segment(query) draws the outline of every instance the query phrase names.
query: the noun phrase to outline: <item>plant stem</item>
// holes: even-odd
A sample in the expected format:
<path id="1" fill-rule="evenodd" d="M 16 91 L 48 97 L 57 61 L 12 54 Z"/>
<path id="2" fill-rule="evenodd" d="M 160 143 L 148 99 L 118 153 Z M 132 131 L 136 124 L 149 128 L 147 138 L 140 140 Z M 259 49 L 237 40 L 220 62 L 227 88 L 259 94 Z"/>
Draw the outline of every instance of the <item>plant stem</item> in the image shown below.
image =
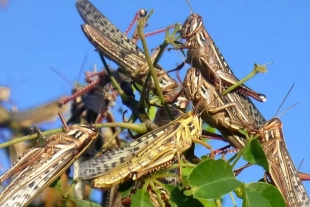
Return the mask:
<path id="1" fill-rule="evenodd" d="M 266 65 L 271 63 L 266 63 L 268 64 L 260 65 L 254 64 L 254 69 L 244 78 L 239 81 L 233 85 L 231 86 L 222 93 L 223 96 L 228 94 L 230 92 L 238 87 L 248 80 L 255 76 L 258 73 L 265 73 L 267 72 L 267 68 Z"/>
<path id="2" fill-rule="evenodd" d="M 161 101 L 161 103 L 167 111 L 168 114 L 171 120 L 173 120 L 173 117 L 166 102 L 165 102 L 163 94 L 159 85 L 159 84 L 155 70 L 152 62 L 150 56 L 146 42 L 143 30 L 145 24 L 150 15 L 152 14 L 154 10 L 150 10 L 152 11 L 144 18 L 140 18 L 138 22 L 138 33 L 142 43 L 146 58 L 146 59 L 148 63 L 150 72 L 154 82 L 156 90 Z"/>
<path id="3" fill-rule="evenodd" d="M 138 124 L 126 123 L 120 122 L 116 122 L 114 123 L 102 123 L 92 125 L 97 129 L 105 127 L 118 127 L 127 128 L 135 131 L 139 133 L 146 133 L 147 131 L 147 127 L 145 123 Z M 22 136 L 24 137 L 14 139 L 4 143 L 0 144 L 0 148 L 2 148 L 21 142 L 33 139 L 36 139 L 38 136 L 38 134 L 31 134 L 33 135 Z M 58 128 L 58 129 L 51 130 L 43 132 L 41 133 L 45 136 L 49 136 L 54 135 L 54 134 L 63 132 L 63 130 L 62 128 Z"/>

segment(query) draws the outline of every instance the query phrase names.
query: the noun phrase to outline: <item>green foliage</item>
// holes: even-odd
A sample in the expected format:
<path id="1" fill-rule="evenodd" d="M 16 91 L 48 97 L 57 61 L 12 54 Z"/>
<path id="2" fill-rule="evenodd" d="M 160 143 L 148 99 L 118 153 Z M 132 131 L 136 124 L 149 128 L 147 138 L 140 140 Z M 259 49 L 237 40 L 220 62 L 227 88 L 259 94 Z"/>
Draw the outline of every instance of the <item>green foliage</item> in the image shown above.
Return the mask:
<path id="1" fill-rule="evenodd" d="M 203 161 L 196 166 L 191 173 L 188 178 L 194 198 L 205 199 L 214 199 L 219 198 L 235 189 L 236 188 L 241 185 L 241 182 L 236 179 L 232 170 L 231 166 L 223 160 L 207 160 Z"/>
<path id="2" fill-rule="evenodd" d="M 245 207 L 266 207 L 285 206 L 285 203 L 283 198 L 281 194 L 278 189 L 274 187 L 274 186 L 267 183 L 257 182 L 259 183 L 254 183 L 243 185 L 244 193 L 243 201 L 242 206 Z"/>
<path id="3" fill-rule="evenodd" d="M 136 193 L 131 197 L 132 205 L 130 206 L 137 207 L 151 207 L 155 206 L 151 203 L 150 198 L 150 194 L 145 191 L 141 189 L 138 189 Z"/>
<path id="4" fill-rule="evenodd" d="M 258 140 L 256 139 L 252 139 L 250 142 L 245 145 L 245 147 L 241 150 L 244 160 L 252 164 L 256 164 L 264 168 L 264 170 L 268 171 L 269 169 L 267 158 Z"/>

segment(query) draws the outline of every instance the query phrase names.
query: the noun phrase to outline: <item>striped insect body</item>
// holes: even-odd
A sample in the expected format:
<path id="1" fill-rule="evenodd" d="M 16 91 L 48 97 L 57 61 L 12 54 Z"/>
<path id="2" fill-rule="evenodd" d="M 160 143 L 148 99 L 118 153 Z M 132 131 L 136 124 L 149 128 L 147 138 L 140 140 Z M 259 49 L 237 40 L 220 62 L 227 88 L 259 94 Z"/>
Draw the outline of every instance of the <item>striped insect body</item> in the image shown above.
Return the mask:
<path id="1" fill-rule="evenodd" d="M 46 139 L 46 143 L 44 146 L 27 151 L 9 170 L 0 177 L 1 182 L 14 174 L 18 175 L 5 189 L 0 195 L 0 206 L 27 206 L 44 188 L 48 186 L 64 172 L 86 149 L 98 136 L 98 133 L 91 127 L 84 125 L 73 125 L 66 128 L 67 132 L 53 135 Z"/>
<path id="2" fill-rule="evenodd" d="M 150 132 L 142 137 L 119 150 L 112 150 L 101 156 L 96 157 L 81 164 L 79 175 L 80 178 L 86 180 L 92 180 L 92 187 L 97 188 L 108 188 L 129 179 L 135 180 L 145 175 L 170 165 L 172 161 L 177 156 L 189 148 L 193 141 L 198 141 L 202 131 L 201 128 L 202 121 L 193 110 L 174 121 L 155 130 Z"/>
<path id="3" fill-rule="evenodd" d="M 286 202 L 287 206 L 292 207 L 305 207 L 310 206 L 310 199 L 308 195 L 291 158 L 286 147 L 284 136 L 282 129 L 282 122 L 278 118 L 274 118 L 264 124 L 264 126 L 261 129 L 263 136 L 261 136 L 262 147 L 267 157 L 270 169 L 267 173 L 268 177 L 273 184 L 279 189 L 283 196 Z"/>

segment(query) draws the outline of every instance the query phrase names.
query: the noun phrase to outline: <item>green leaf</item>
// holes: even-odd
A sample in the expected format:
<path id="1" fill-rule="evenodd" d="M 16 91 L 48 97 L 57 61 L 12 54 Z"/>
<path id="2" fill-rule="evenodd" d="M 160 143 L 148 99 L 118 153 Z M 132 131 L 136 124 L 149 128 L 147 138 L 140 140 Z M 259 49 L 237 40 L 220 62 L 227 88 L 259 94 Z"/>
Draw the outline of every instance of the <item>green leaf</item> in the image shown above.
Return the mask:
<path id="1" fill-rule="evenodd" d="M 192 196 L 193 195 L 192 190 L 191 188 L 188 189 L 183 191 L 183 194 L 186 196 Z"/>
<path id="2" fill-rule="evenodd" d="M 264 168 L 264 170 L 268 171 L 269 169 L 269 167 L 267 159 L 265 154 L 258 140 L 257 139 L 253 139 L 245 145 L 245 146 L 242 150 L 243 159 L 252 164 L 256 164 Z"/>
<path id="3" fill-rule="evenodd" d="M 191 173 L 194 168 L 195 167 L 181 167 L 182 172 L 182 176 L 185 177 L 186 177 Z"/>
<path id="4" fill-rule="evenodd" d="M 155 117 L 156 113 L 156 107 L 152 106 L 149 108 L 148 114 L 149 112 L 149 117 L 152 121 Z"/>
<path id="5" fill-rule="evenodd" d="M 189 176 L 188 180 L 192 190 L 194 198 L 201 199 L 214 199 L 219 198 L 226 194 L 230 192 L 241 185 L 242 183 L 236 179 L 233 172 L 231 167 L 228 163 L 223 160 L 205 160 L 198 164 L 193 170 Z"/>
<path id="6" fill-rule="evenodd" d="M 187 186 L 189 187 L 188 179 L 187 179 L 189 174 L 192 172 L 193 168 L 191 167 L 181 167 L 183 179 L 182 177 L 182 185 L 183 187 L 187 187 Z"/>
<path id="7" fill-rule="evenodd" d="M 77 207 L 100 207 L 102 206 L 98 204 L 93 202 L 84 200 L 80 200 L 76 199 L 77 200 L 72 200 L 76 203 Z"/>
<path id="8" fill-rule="evenodd" d="M 141 189 L 138 189 L 136 193 L 132 196 L 131 201 L 131 207 L 153 207 L 155 206 L 151 203 L 149 193 Z"/>
<path id="9" fill-rule="evenodd" d="M 214 200 L 199 199 L 198 199 L 202 204 L 204 207 L 218 207 L 215 202 Z"/>
<path id="10" fill-rule="evenodd" d="M 242 206 L 245 207 L 286 207 L 285 202 L 282 196 L 282 195 L 277 188 L 272 185 L 271 185 L 267 183 L 259 182 L 257 183 L 253 183 L 246 185 L 245 186 L 243 203 Z"/>
<path id="11" fill-rule="evenodd" d="M 200 159 L 203 160 L 210 160 L 211 158 L 211 157 L 207 155 L 203 155 L 203 157 L 202 155 Z"/>
<path id="12" fill-rule="evenodd" d="M 208 125 L 207 126 L 204 130 L 212 133 L 216 133 L 217 129 L 212 127 Z"/>
<path id="13" fill-rule="evenodd" d="M 164 184 L 165 189 L 167 190 L 171 197 L 170 196 L 169 203 L 170 203 L 172 207 L 185 207 L 192 206 L 203 207 L 203 206 L 199 201 L 195 199 L 191 196 L 187 196 L 182 193 L 179 188 L 171 185 L 166 185 Z"/>

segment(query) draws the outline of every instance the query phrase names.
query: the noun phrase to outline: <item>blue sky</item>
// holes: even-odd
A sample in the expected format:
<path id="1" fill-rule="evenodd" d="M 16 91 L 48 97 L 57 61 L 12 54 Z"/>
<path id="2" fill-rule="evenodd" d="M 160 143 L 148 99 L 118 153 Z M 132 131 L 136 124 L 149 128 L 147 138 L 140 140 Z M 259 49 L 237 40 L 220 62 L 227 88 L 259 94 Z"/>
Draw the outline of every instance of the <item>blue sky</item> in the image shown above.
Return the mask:
<path id="1" fill-rule="evenodd" d="M 264 93 L 267 97 L 267 102 L 263 103 L 254 102 L 266 119 L 273 117 L 292 84 L 296 85 L 281 110 L 282 111 L 299 101 L 299 104 L 281 116 L 287 145 L 292 158 L 297 167 L 304 157 L 305 160 L 300 170 L 310 173 L 309 147 L 310 142 L 306 132 L 302 131 L 302 126 L 309 127 L 310 123 L 309 118 L 308 101 L 310 75 L 308 62 L 310 55 L 308 50 L 310 33 L 309 21 L 310 17 L 309 2 L 301 1 L 294 3 L 290 1 L 271 1 L 263 0 L 254 2 L 245 0 L 233 1 L 198 1 L 192 0 L 191 4 L 194 11 L 203 17 L 205 27 L 220 49 L 226 60 L 238 78 L 244 77 L 253 67 L 254 63 L 263 64 L 273 60 L 273 64 L 268 66 L 268 73 L 260 75 L 249 81 L 247 85 L 259 92 Z M 12 92 L 11 97 L 20 110 L 35 106 L 65 94 L 70 95 L 71 86 L 54 73 L 50 68 L 55 68 L 73 83 L 77 80 L 83 82 L 83 76 L 77 78 L 85 55 L 87 55 L 87 61 L 82 70 L 89 70 L 95 62 L 101 69 L 101 63 L 97 54 L 82 32 L 80 26 L 83 22 L 76 10 L 74 1 L 63 1 L 59 0 L 47 1 L 11 1 L 6 8 L 0 9 L 0 25 L 1 29 L 0 38 L 0 85 L 10 86 Z M 164 27 L 177 22 L 183 23 L 190 13 L 186 1 L 144 1 L 138 0 L 124 1 L 120 0 L 106 1 L 93 0 L 92 3 L 116 25 L 120 30 L 125 31 L 137 10 L 145 7 L 149 12 L 152 8 L 156 10 L 149 21 L 148 31 Z M 165 53 L 160 62 L 164 69 L 172 69 L 182 60 L 175 51 Z M 154 48 L 162 42 L 164 34 L 148 37 L 149 48 Z M 247 182 L 256 180 L 247 175 L 254 170 L 248 169 L 241 174 L 240 179 Z M 310 192 L 310 183 L 305 183 L 306 187 Z M 227 207 L 231 205 L 228 197 L 226 201 Z M 182 74 L 186 73 L 184 68 Z"/>

